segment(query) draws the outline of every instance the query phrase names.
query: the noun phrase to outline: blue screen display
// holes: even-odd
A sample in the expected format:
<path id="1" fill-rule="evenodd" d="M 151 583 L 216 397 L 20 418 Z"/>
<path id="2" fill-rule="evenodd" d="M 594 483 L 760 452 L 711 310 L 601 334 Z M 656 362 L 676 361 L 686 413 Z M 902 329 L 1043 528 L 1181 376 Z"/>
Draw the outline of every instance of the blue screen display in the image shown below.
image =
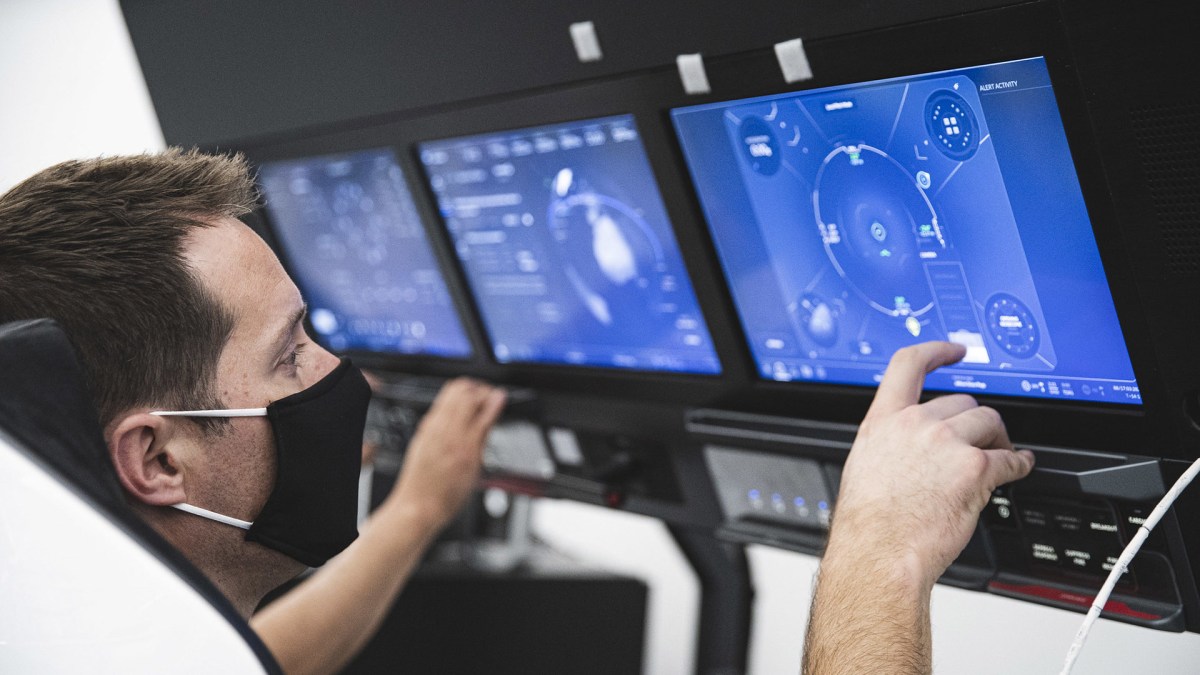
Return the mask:
<path id="1" fill-rule="evenodd" d="M 501 362 L 531 362 L 708 374 L 720 372 L 720 366 L 632 116 L 619 116 L 420 144 L 420 155 L 492 341 L 495 358 Z"/>
<path id="2" fill-rule="evenodd" d="M 1140 396 L 1079 185 L 1044 60 L 1035 58 L 972 68 L 677 109 L 671 114 L 761 376 L 780 381 L 802 380 L 865 385 L 877 384 L 888 359 L 900 347 L 928 340 L 951 340 L 968 348 L 964 362 L 929 376 L 928 388 L 972 393 L 1139 404 Z"/>
<path id="3" fill-rule="evenodd" d="M 392 149 L 378 150 L 265 163 L 260 167 L 259 179 L 273 228 L 296 282 L 308 302 L 310 321 L 320 341 L 336 351 L 353 349 L 384 353 L 468 357 L 472 351 Z"/>

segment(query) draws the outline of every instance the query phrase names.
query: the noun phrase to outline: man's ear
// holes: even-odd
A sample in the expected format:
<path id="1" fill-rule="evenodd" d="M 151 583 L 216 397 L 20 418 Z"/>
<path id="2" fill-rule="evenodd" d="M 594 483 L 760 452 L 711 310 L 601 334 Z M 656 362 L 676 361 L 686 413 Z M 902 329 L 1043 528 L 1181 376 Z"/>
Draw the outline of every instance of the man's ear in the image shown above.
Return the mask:
<path id="1" fill-rule="evenodd" d="M 178 421 L 144 413 L 134 413 L 119 419 L 108 434 L 110 456 L 120 481 L 125 490 L 140 502 L 150 505 L 166 506 L 186 501 L 182 472 L 177 456 L 169 449 Z"/>

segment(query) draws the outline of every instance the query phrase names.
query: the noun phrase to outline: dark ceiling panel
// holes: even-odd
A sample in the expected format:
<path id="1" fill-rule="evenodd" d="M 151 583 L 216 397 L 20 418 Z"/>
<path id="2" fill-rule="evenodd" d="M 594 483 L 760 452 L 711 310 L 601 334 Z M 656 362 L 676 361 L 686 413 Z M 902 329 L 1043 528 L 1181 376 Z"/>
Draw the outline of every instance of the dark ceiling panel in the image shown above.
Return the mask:
<path id="1" fill-rule="evenodd" d="M 1016 3 L 1012 0 L 923 0 L 916 2 L 829 0 L 750 0 L 739 2 L 712 0 L 660 0 L 656 2 L 527 0 L 474 0 L 333 2 L 313 0 L 246 2 L 239 0 L 121 0 L 122 8 L 168 143 L 210 145 L 315 126 L 324 126 L 413 108 L 552 85 L 673 63 L 676 53 L 700 52 L 713 55 L 763 48 L 794 37 L 815 38 L 849 33 Z M 579 64 L 567 31 L 570 23 L 587 19 L 595 22 L 605 56 L 599 63 Z"/>

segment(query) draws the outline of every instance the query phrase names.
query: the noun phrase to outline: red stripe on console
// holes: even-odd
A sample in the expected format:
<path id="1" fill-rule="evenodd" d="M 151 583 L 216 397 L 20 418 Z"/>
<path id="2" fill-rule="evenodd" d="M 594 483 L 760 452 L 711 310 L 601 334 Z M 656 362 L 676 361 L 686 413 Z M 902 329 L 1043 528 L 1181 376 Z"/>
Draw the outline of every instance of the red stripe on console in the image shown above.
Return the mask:
<path id="1" fill-rule="evenodd" d="M 1040 585 L 1014 584 L 993 581 L 989 583 L 989 588 L 1001 591 L 1040 598 L 1074 605 L 1086 609 L 1090 608 L 1094 597 L 1086 595 Z M 1113 600 L 1109 600 L 1104 607 L 1104 611 L 1129 617 L 1149 621 L 1160 620 L 1162 616 L 1150 614 L 1133 609 L 1123 602 Z"/>

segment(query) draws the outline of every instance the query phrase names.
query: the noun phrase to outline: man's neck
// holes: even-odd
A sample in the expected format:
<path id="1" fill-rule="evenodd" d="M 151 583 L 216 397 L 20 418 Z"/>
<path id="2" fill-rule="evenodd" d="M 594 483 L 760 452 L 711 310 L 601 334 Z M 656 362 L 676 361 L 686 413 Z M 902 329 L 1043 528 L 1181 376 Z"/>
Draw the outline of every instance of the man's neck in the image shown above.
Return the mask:
<path id="1" fill-rule="evenodd" d="M 283 581 L 266 581 L 258 579 L 251 579 L 242 569 L 206 569 L 201 566 L 201 571 L 206 575 L 230 602 L 242 618 L 248 620 L 264 598 L 269 592 L 283 583 Z"/>
<path id="2" fill-rule="evenodd" d="M 283 554 L 244 540 L 244 533 L 229 526 L 197 518 L 188 514 L 163 509 L 137 508 L 139 512 L 150 525 L 204 574 L 231 603 L 240 616 L 248 620 L 262 600 L 267 594 L 304 570 L 304 566 Z"/>

